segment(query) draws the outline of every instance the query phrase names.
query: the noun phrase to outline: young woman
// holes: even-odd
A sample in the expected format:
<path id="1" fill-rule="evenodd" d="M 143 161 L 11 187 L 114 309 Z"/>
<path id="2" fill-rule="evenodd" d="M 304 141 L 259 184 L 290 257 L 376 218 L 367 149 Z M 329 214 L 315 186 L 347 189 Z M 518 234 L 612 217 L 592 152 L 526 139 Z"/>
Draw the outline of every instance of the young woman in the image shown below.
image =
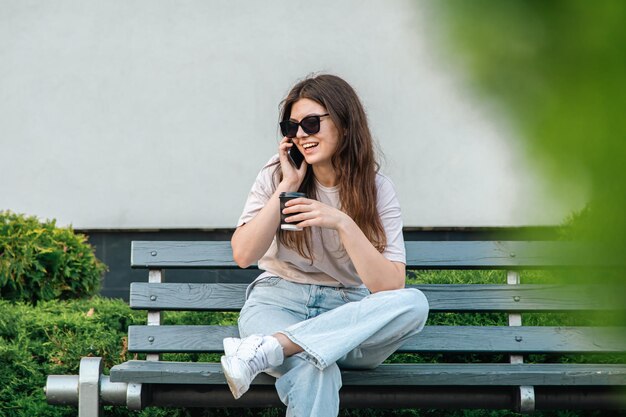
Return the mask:
<path id="1" fill-rule="evenodd" d="M 400 207 L 391 181 L 379 173 L 372 139 L 363 107 L 351 86 L 335 75 L 319 75 L 303 80 L 294 86 L 282 104 L 280 125 L 283 135 L 277 153 L 260 172 L 253 186 L 231 242 L 235 261 L 244 268 L 256 262 L 264 272 L 249 286 L 246 301 L 239 318 L 239 330 L 243 339 L 229 338 L 224 340 L 223 370 L 233 395 L 238 398 L 248 390 L 251 381 L 262 371 L 277 377 L 276 386 L 281 401 L 287 405 L 287 416 L 337 416 L 339 407 L 340 368 L 373 368 L 379 365 L 408 338 L 422 330 L 428 314 L 428 301 L 419 290 L 405 288 L 405 255 Z M 288 223 L 297 225 L 302 231 L 280 230 L 280 193 L 301 191 L 308 197 L 289 200 L 284 211 Z M 305 157 L 299 169 L 290 160 L 289 149 L 295 146 Z"/>

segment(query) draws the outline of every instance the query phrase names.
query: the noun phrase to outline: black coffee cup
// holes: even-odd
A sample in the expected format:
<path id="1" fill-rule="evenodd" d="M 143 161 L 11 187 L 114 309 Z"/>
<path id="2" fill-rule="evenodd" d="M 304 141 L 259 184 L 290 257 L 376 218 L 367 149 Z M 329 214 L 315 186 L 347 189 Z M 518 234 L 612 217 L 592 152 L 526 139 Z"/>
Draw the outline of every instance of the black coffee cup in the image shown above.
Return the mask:
<path id="1" fill-rule="evenodd" d="M 280 202 L 280 210 L 281 218 L 280 227 L 282 230 L 293 231 L 302 231 L 303 229 L 298 227 L 294 224 L 285 222 L 285 218 L 294 215 L 294 213 L 287 215 L 282 213 L 285 208 L 285 203 L 290 200 L 302 197 L 306 197 L 306 193 L 294 192 L 283 192 L 279 194 Z"/>

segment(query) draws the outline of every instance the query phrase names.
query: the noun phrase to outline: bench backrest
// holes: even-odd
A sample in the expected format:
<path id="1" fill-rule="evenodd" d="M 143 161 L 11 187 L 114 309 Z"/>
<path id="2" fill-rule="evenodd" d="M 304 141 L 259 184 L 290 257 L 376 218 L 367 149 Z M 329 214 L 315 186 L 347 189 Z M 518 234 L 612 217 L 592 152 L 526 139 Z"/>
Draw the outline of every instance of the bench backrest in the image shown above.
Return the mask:
<path id="1" fill-rule="evenodd" d="M 585 249 L 579 243 L 565 242 L 476 241 L 470 242 L 407 242 L 407 269 L 498 269 L 507 271 L 504 285 L 473 284 L 414 285 L 426 294 L 433 312 L 497 312 L 508 313 L 508 326 L 427 326 L 419 336 L 409 340 L 398 352 L 501 352 L 517 355 L 527 353 L 626 352 L 626 339 L 622 328 L 574 327 L 522 327 L 521 312 L 605 310 L 625 307 L 612 305 L 600 296 L 599 288 L 591 285 L 521 285 L 519 271 L 525 269 L 591 266 L 587 264 L 588 257 L 581 256 Z M 243 306 L 246 284 L 217 283 L 209 284 L 178 284 L 162 282 L 164 269 L 206 268 L 213 269 L 236 269 L 229 242 L 153 242 L 137 241 L 132 244 L 131 266 L 150 270 L 149 282 L 131 284 L 130 304 L 132 308 L 148 310 L 148 325 L 129 327 L 129 351 L 150 353 L 149 359 L 157 359 L 156 354 L 167 352 L 222 352 L 221 339 L 239 334 L 234 326 L 160 326 L 160 311 L 170 310 L 219 311 L 237 311 Z"/>

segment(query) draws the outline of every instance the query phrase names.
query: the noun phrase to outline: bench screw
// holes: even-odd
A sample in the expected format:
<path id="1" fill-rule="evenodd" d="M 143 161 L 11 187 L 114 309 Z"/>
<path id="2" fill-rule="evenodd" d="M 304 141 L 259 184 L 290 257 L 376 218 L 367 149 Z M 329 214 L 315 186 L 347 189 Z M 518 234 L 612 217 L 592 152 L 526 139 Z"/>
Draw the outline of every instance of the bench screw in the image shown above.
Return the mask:
<path id="1" fill-rule="evenodd" d="M 516 257 L 516 254 L 515 253 L 510 253 L 510 257 L 514 257 L 512 258 Z"/>
<path id="2" fill-rule="evenodd" d="M 157 300 L 157 296 L 155 295 L 151 295 L 150 298 L 151 301 L 155 301 Z"/>
<path id="3" fill-rule="evenodd" d="M 522 336 L 516 336 L 515 339 L 517 342 L 521 342 L 523 340 Z"/>
<path id="4" fill-rule="evenodd" d="M 149 342 L 152 343 L 154 342 L 154 338 L 153 336 L 149 336 L 148 339 Z"/>
<path id="5" fill-rule="evenodd" d="M 152 255 L 153 257 L 157 255 L 157 251 L 152 251 L 151 253 L 151 257 Z"/>
<path id="6" fill-rule="evenodd" d="M 514 298 L 513 298 L 515 302 L 519 302 L 521 298 L 519 297 L 521 296 L 514 296 Z"/>

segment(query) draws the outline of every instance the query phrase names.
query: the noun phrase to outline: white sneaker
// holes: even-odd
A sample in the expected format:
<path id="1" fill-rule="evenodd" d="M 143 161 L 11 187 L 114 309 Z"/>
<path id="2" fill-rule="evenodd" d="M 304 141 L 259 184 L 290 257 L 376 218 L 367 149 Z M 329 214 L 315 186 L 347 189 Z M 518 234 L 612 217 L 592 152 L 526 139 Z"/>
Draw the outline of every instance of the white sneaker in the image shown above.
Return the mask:
<path id="1" fill-rule="evenodd" d="M 280 365 L 283 361 L 283 356 L 282 347 L 275 338 L 271 336 L 252 335 L 243 339 L 231 338 L 224 339 L 224 348 L 226 355 L 221 357 L 221 362 L 222 368 L 230 389 L 235 399 L 240 398 L 244 393 L 248 391 L 250 384 L 257 375 L 271 367 Z"/>
<path id="2" fill-rule="evenodd" d="M 223 341 L 225 356 L 233 356 L 235 355 L 237 350 L 241 343 L 241 339 L 232 337 L 230 338 L 225 338 Z"/>

